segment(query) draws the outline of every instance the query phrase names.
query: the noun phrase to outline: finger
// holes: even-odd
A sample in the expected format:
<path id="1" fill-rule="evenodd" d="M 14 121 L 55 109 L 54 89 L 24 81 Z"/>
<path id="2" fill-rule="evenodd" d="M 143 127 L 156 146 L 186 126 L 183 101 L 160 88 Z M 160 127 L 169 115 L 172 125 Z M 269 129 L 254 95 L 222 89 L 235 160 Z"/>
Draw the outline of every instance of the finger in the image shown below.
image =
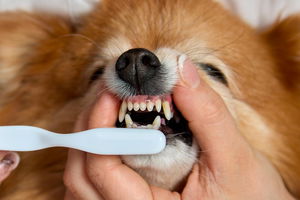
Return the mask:
<path id="1" fill-rule="evenodd" d="M 151 196 L 150 190 L 148 186 L 139 175 L 129 168 L 123 164 L 119 156 L 105 156 L 89 154 L 87 156 L 86 168 L 89 178 L 97 189 L 106 200 L 115 200 L 120 199 L 124 200 L 128 199 L 132 200 L 137 199 L 150 199 Z M 108 94 L 104 94 L 98 102 L 94 106 L 90 115 L 89 128 L 104 127 L 113 127 L 117 119 L 118 107 L 119 109 L 118 102 L 112 95 Z M 141 192 L 142 196 L 138 195 L 140 186 L 144 192 L 146 190 L 146 194 L 150 195 L 149 197 L 145 197 L 143 192 Z"/>
<path id="2" fill-rule="evenodd" d="M 100 200 L 101 196 L 94 187 L 91 183 L 87 176 L 85 171 L 85 167 L 86 153 L 76 150 L 71 149 L 68 154 L 68 158 L 65 170 L 64 177 L 64 182 L 69 191 L 65 194 L 65 199 L 81 199 Z M 76 132 L 86 130 L 88 125 L 88 118 L 91 107 L 82 113 L 79 117 L 75 126 L 74 131 Z"/>
<path id="3" fill-rule="evenodd" d="M 0 183 L 7 178 L 10 174 L 18 165 L 20 161 L 20 158 L 18 154 L 14 152 L 11 152 L 3 151 L 1 152 L 0 153 Z"/>
<path id="4" fill-rule="evenodd" d="M 118 156 L 103 156 L 88 154 L 87 159 L 87 166 L 88 172 L 90 179 L 94 184 L 97 189 L 101 194 L 105 200 L 141 200 L 139 199 L 148 200 L 158 200 L 173 199 L 175 200 L 180 199 L 180 195 L 166 190 L 154 187 L 149 188 L 149 186 L 140 175 L 127 166 L 123 164 Z"/>
<path id="5" fill-rule="evenodd" d="M 206 183 L 209 183 L 209 180 L 206 182 L 207 178 L 207 177 L 211 177 L 209 175 L 210 172 L 204 172 L 201 174 L 205 174 L 205 177 L 201 177 L 201 179 L 200 178 L 200 172 L 199 163 L 196 163 L 193 168 L 192 171 L 189 176 L 185 187 L 182 193 L 183 200 L 184 199 L 202 199 L 200 198 L 206 195 L 203 195 L 202 191 L 207 191 L 207 188 L 204 188 L 208 185 L 204 183 Z M 207 170 L 204 168 L 202 168 L 202 170 Z"/>
<path id="6" fill-rule="evenodd" d="M 83 200 L 100 200 L 101 196 L 94 187 L 91 183 L 86 174 L 85 169 L 85 165 L 86 153 L 76 150 L 69 150 L 68 159 L 65 170 L 64 178 L 64 182 L 69 191 L 74 199 Z"/>
<path id="7" fill-rule="evenodd" d="M 213 165 L 220 164 L 217 166 L 227 166 L 237 160 L 242 151 L 248 151 L 250 149 L 245 141 L 238 132 L 234 122 L 221 97 L 199 77 L 196 67 L 188 59 L 184 64 L 183 68 L 180 73 L 181 79 L 178 85 L 174 90 L 174 100 L 178 108 L 188 122 L 191 130 L 197 142 L 206 156 L 215 164 Z"/>
<path id="8" fill-rule="evenodd" d="M 114 127 L 117 118 L 119 106 L 119 101 L 115 96 L 110 93 L 104 92 L 100 97 L 95 103 L 91 109 L 90 113 L 89 114 L 88 125 L 88 129 L 98 128 L 103 127 Z"/>
<path id="9" fill-rule="evenodd" d="M 141 199 L 148 200 L 152 199 L 150 189 L 144 180 L 134 171 L 123 164 L 118 156 L 102 156 L 89 154 L 87 157 L 87 172 L 90 179 L 93 183 L 97 189 L 106 200 L 129 200 Z"/>
<path id="10" fill-rule="evenodd" d="M 68 189 L 65 194 L 64 200 L 76 200 L 76 199 Z"/>
<path id="11" fill-rule="evenodd" d="M 151 189 L 153 197 L 154 200 L 180 200 L 181 198 L 180 194 L 176 192 L 171 192 L 164 190 L 166 189 L 158 188 L 160 187 L 151 186 Z"/>

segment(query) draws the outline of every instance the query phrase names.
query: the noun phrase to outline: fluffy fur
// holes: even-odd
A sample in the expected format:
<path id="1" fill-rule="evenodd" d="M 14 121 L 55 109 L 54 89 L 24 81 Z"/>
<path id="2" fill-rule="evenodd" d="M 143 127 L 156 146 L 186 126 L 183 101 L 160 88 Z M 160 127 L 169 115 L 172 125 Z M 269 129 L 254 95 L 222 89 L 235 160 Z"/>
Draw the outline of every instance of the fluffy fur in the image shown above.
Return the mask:
<path id="1" fill-rule="evenodd" d="M 300 198 L 300 125 L 300 62 L 299 58 L 300 46 L 300 16 L 292 16 L 285 20 L 277 23 L 271 28 L 263 33 L 258 33 L 228 13 L 214 1 L 206 0 L 150 0 L 145 1 L 123 0 L 104 1 L 90 15 L 82 17 L 82 21 L 75 25 L 60 17 L 21 13 L 4 13 L 0 15 L 0 125 L 33 125 L 59 132 L 71 132 L 78 113 L 92 102 L 98 92 L 89 83 L 89 78 L 97 67 L 105 67 L 106 78 L 118 56 L 129 48 L 143 47 L 157 53 L 163 59 L 159 49 L 166 48 L 185 54 L 195 62 L 209 62 L 222 70 L 228 81 L 228 87 L 215 81 L 203 71 L 199 70 L 200 76 L 212 86 L 224 100 L 233 116 L 240 131 L 254 148 L 266 155 L 279 171 L 291 193 Z M 66 153 L 66 149 L 52 149 L 43 151 L 22 154 L 22 162 L 16 171 L 1 185 L 0 198 L 4 200 L 33 199 L 62 199 L 64 190 L 62 176 Z M 158 174 L 134 165 L 143 158 L 139 158 L 133 164 L 127 158 L 127 163 L 135 168 L 150 182 L 157 182 Z M 178 180 L 168 183 L 170 174 L 160 171 L 164 175 L 166 184 L 172 184 Z M 183 179 L 188 172 L 178 170 L 177 174 Z M 165 152 L 164 161 L 172 156 Z M 109 88 L 114 88 L 105 78 Z M 105 81 L 101 76 L 98 83 Z M 182 156 L 183 161 L 189 159 Z M 183 165 L 182 161 L 177 165 Z"/>

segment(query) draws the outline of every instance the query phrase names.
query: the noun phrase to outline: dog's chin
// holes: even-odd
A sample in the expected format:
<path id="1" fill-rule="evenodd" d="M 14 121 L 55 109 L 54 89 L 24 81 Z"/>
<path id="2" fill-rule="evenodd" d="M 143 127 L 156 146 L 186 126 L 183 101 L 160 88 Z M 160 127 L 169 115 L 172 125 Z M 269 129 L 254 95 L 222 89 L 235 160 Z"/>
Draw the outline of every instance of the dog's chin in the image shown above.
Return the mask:
<path id="1" fill-rule="evenodd" d="M 122 156 L 122 161 L 139 173 L 149 184 L 153 185 L 167 189 L 172 190 L 179 188 L 182 183 L 188 175 L 197 159 L 198 148 L 194 141 L 192 146 L 187 144 L 180 139 L 176 138 L 172 138 L 167 140 L 167 144 L 165 149 L 161 153 L 153 155 L 142 155 Z"/>

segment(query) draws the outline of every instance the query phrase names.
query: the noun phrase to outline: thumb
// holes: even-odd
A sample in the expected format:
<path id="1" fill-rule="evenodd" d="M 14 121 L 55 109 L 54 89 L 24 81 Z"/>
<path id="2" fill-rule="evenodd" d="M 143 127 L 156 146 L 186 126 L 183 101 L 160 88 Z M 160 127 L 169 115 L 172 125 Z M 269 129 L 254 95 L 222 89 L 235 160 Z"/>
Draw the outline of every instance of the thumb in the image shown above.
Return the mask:
<path id="1" fill-rule="evenodd" d="M 220 96 L 200 78 L 196 67 L 190 60 L 186 60 L 180 70 L 180 80 L 174 91 L 173 96 L 176 106 L 188 122 L 190 128 L 196 141 L 207 158 L 212 162 L 214 166 L 218 165 L 224 167 L 238 159 L 240 153 L 244 151 L 249 151 L 249 146 L 239 133 L 236 127 L 232 117 Z"/>

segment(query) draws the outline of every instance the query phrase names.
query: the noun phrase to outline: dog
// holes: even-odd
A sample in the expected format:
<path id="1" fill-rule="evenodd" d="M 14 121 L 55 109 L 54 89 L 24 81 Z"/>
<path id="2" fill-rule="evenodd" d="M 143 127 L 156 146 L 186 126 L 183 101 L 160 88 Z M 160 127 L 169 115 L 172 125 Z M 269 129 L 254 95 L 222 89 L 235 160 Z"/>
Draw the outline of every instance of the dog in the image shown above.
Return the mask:
<path id="1" fill-rule="evenodd" d="M 72 132 L 77 118 L 81 112 L 94 102 L 101 93 L 108 90 L 120 100 L 120 108 L 116 127 L 147 128 L 161 129 L 167 136 L 167 145 L 164 151 L 156 155 L 130 156 L 122 156 L 123 162 L 135 170 L 150 184 L 172 190 L 180 190 L 193 165 L 205 151 L 195 143 L 185 121 L 172 101 L 172 91 L 178 79 L 177 67 L 181 64 L 185 56 L 198 66 L 199 75 L 205 81 L 221 96 L 233 117 L 240 132 L 253 148 L 265 155 L 277 169 L 282 177 L 288 190 L 296 197 L 300 197 L 300 111 L 300 62 L 299 58 L 300 46 L 300 15 L 295 15 L 278 22 L 264 32 L 257 32 L 212 0 L 147 0 L 143 1 L 129 0 L 103 0 L 91 13 L 83 16 L 75 23 L 64 17 L 41 13 L 16 12 L 0 13 L 0 125 L 31 125 L 62 133 Z M 33 199 L 37 200 L 52 199 L 62 199 L 64 193 L 63 174 L 67 150 L 59 148 L 45 150 L 21 154 L 21 164 L 1 186 L 0 197 L 3 200 Z"/>

